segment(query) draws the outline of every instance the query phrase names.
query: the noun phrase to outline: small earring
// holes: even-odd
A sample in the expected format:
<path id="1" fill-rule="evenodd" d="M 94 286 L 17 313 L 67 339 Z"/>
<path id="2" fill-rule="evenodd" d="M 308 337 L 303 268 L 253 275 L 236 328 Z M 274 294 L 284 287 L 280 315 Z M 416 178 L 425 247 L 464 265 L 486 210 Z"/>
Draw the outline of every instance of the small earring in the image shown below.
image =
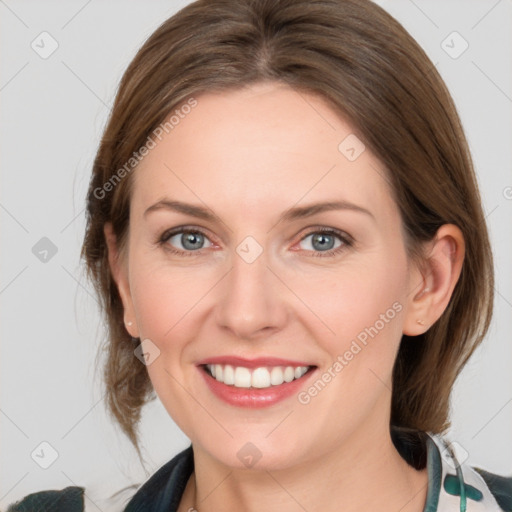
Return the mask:
<path id="1" fill-rule="evenodd" d="M 424 320 L 418 319 L 417 318 L 416 322 L 421 325 L 424 326 L 425 324 Z"/>
<path id="2" fill-rule="evenodd" d="M 127 326 L 131 326 L 134 324 L 131 322 L 132 321 L 126 323 Z"/>

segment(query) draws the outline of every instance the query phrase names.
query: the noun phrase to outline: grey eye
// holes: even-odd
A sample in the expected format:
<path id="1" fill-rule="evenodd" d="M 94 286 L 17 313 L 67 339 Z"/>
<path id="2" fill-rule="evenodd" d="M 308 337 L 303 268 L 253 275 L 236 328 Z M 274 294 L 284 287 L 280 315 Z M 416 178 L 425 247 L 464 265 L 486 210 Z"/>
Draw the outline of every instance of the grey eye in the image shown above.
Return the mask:
<path id="1" fill-rule="evenodd" d="M 341 245 L 340 237 L 336 235 L 327 233 L 319 232 L 311 233 L 301 240 L 301 243 L 311 238 L 311 242 L 309 244 L 310 247 L 306 247 L 305 250 L 326 251 L 334 249 Z M 336 237 L 340 242 L 335 247 L 335 243 Z"/>
<path id="2" fill-rule="evenodd" d="M 178 249 L 190 251 L 198 250 L 203 248 L 204 244 L 208 239 L 202 234 L 196 231 L 190 231 L 186 232 L 181 232 L 169 237 L 168 242 L 175 246 L 178 242 L 178 245 L 181 244 L 181 247 L 178 246 Z"/>

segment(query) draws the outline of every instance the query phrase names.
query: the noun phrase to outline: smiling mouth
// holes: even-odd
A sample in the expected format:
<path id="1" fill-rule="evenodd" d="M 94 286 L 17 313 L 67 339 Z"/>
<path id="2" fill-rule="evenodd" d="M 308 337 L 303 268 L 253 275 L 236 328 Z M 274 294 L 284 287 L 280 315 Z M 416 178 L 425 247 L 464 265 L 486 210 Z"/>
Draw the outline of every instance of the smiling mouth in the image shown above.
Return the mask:
<path id="1" fill-rule="evenodd" d="M 274 387 L 300 379 L 306 374 L 313 370 L 317 366 L 264 366 L 250 369 L 246 367 L 220 364 L 206 364 L 202 366 L 204 370 L 209 376 L 226 385 L 238 388 L 254 388 L 261 389 Z"/>

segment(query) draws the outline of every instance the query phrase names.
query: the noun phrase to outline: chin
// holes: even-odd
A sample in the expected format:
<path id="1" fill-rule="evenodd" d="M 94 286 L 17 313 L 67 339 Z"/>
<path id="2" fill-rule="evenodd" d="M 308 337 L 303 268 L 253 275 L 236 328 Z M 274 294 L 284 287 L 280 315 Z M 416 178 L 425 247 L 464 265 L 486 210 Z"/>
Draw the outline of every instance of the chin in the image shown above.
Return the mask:
<path id="1" fill-rule="evenodd" d="M 260 433 L 251 440 L 251 436 L 242 436 L 231 439 L 223 444 L 219 443 L 212 446 L 208 446 L 208 442 L 202 446 L 209 452 L 210 456 L 227 466 L 232 468 L 261 471 L 275 471 L 287 469 L 303 461 L 302 454 L 297 452 L 297 446 L 301 444 L 297 441 L 289 437 L 287 443 L 283 443 L 281 439 L 270 440 L 269 438 L 265 439 Z"/>

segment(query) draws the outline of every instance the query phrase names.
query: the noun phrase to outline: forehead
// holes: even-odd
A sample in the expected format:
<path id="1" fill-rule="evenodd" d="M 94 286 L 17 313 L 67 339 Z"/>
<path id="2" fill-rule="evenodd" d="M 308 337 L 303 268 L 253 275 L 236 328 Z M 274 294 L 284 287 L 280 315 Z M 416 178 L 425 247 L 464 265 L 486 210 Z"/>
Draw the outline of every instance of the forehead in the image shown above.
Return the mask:
<path id="1" fill-rule="evenodd" d="M 172 129 L 163 134 L 136 169 L 132 208 L 142 214 L 142 209 L 167 196 L 197 203 L 219 203 L 222 196 L 226 199 L 226 206 L 237 207 L 247 211 L 251 208 L 276 210 L 276 205 L 283 209 L 299 202 L 309 203 L 319 200 L 348 200 L 372 208 L 375 216 L 393 208 L 389 186 L 383 166 L 367 148 L 357 155 L 364 147 L 349 124 L 333 111 L 324 99 L 316 95 L 296 91 L 284 85 L 264 83 L 237 90 L 202 94 L 195 97 L 196 103 L 193 108 L 175 111 L 169 117 L 174 115 Z"/>

